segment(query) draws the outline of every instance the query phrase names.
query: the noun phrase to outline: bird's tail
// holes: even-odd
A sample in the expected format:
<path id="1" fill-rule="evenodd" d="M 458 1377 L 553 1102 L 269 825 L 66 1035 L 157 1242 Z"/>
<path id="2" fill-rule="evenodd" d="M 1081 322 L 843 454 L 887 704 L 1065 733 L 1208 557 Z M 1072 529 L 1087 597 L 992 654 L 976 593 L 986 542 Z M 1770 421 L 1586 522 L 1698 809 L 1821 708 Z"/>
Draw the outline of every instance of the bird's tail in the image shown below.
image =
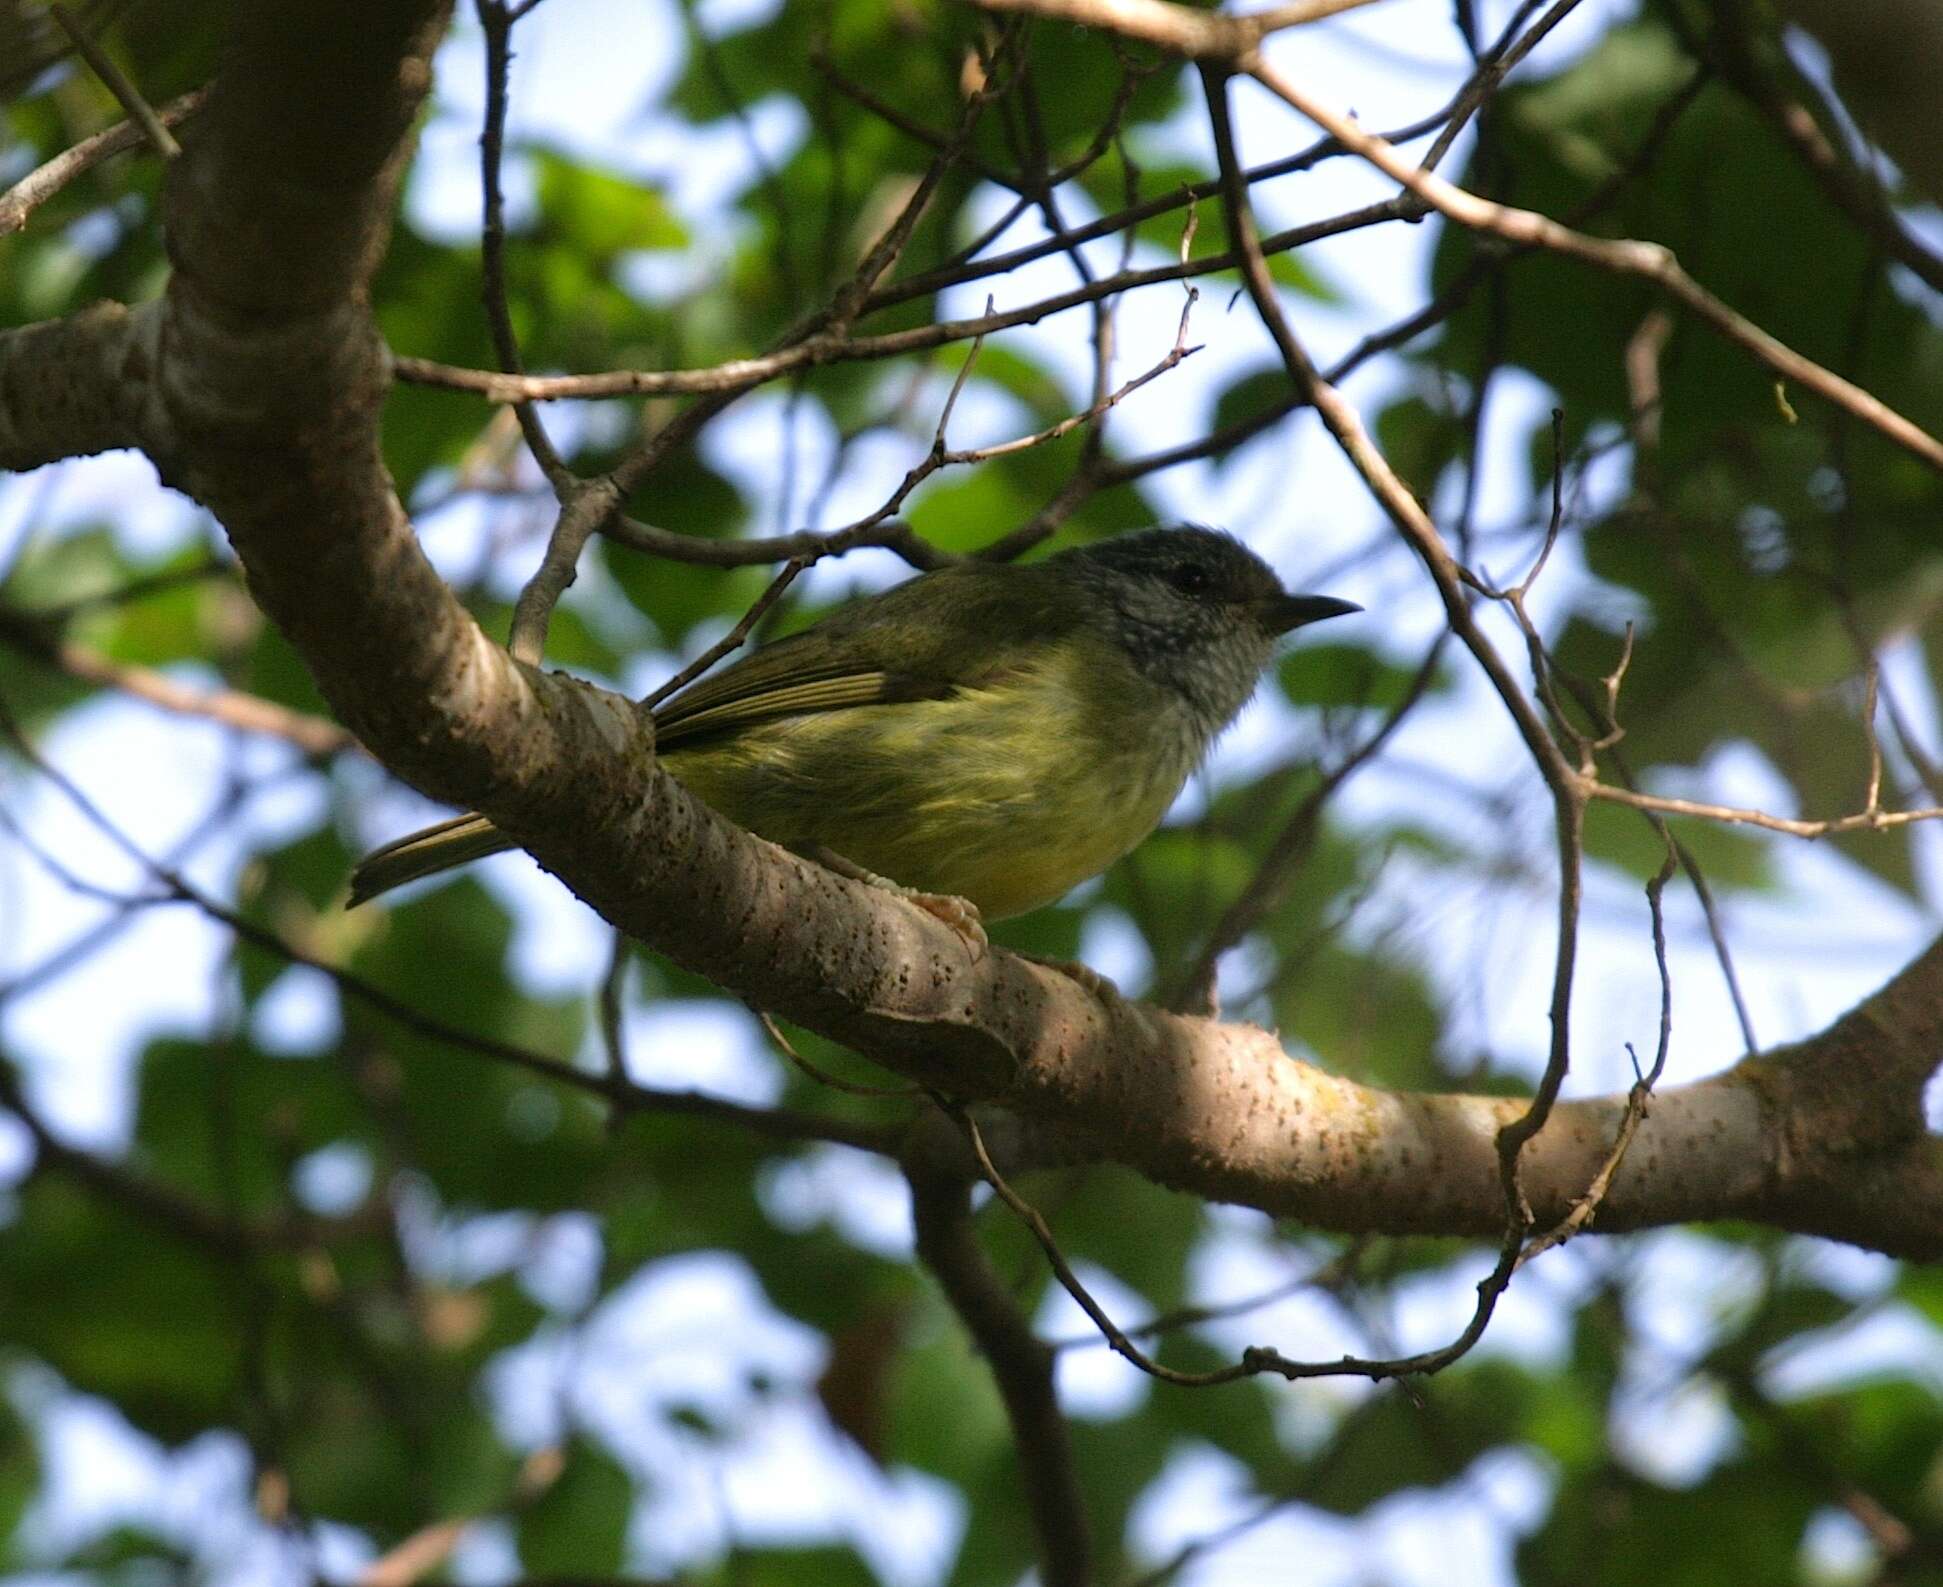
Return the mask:
<path id="1" fill-rule="evenodd" d="M 468 814 L 425 828 L 376 850 L 361 860 L 353 870 L 348 909 L 404 884 L 511 848 L 515 845 L 483 815 Z"/>

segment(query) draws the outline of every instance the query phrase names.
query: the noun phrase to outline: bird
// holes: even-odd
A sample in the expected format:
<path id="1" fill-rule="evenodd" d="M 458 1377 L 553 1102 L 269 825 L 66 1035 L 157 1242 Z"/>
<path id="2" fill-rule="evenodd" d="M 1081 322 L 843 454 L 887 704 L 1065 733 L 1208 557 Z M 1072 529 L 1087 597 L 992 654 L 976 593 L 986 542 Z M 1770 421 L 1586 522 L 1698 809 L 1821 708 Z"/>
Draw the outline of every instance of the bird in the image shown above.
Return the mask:
<path id="1" fill-rule="evenodd" d="M 739 826 L 854 877 L 894 888 L 983 945 L 983 924 L 1040 908 L 1111 865 L 1154 829 L 1217 737 L 1247 703 L 1284 633 L 1362 608 L 1331 596 L 1289 593 L 1264 561 L 1230 534 L 1196 524 L 1134 531 L 1021 564 L 967 559 L 848 603 L 801 631 L 762 645 L 653 708 L 657 760 L 693 793 Z M 467 813 L 374 850 L 354 868 L 347 907 L 515 845 L 483 815 Z"/>

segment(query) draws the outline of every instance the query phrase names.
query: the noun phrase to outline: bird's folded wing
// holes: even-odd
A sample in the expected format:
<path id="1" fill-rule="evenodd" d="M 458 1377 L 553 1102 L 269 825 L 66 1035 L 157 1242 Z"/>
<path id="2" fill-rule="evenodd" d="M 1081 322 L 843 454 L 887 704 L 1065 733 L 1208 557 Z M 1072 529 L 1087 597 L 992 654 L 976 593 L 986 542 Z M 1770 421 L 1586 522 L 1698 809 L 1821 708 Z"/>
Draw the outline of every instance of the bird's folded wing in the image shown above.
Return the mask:
<path id="1" fill-rule="evenodd" d="M 1027 655 L 1054 641 L 1077 620 L 1064 585 L 1040 568 L 1011 568 L 1000 579 L 963 564 L 854 603 L 806 630 L 765 645 L 685 689 L 655 711 L 657 741 L 666 747 L 773 718 L 903 701 L 942 698 L 1017 666 Z"/>
<path id="2" fill-rule="evenodd" d="M 954 685 L 938 680 L 916 678 L 875 669 L 818 671 L 795 668 L 750 677 L 747 670 L 763 654 L 683 693 L 655 713 L 657 744 L 666 747 L 708 735 L 730 732 L 759 720 L 898 701 L 941 698 L 952 692 Z"/>

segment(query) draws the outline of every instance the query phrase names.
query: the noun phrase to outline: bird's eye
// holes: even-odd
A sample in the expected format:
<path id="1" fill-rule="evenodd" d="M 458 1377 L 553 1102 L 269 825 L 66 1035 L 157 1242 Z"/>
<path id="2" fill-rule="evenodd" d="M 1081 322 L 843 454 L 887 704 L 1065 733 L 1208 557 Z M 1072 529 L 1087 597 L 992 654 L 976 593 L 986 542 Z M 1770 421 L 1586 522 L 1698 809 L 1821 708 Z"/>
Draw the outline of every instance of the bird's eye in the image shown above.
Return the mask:
<path id="1" fill-rule="evenodd" d="M 1175 588 L 1185 594 L 1194 595 L 1205 593 L 1211 586 L 1212 580 L 1207 569 L 1191 563 L 1177 566 L 1168 571 L 1167 579 Z"/>

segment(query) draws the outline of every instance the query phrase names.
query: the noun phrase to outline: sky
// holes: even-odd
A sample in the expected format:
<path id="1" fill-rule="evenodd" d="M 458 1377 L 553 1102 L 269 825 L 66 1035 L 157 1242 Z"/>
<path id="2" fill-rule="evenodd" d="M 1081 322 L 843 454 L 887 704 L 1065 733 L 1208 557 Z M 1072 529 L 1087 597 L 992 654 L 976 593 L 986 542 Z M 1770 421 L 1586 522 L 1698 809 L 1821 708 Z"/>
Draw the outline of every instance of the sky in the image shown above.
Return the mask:
<path id="1" fill-rule="evenodd" d="M 748 1267 L 728 1253 L 656 1264 L 603 1304 L 578 1336 L 545 1336 L 510 1354 L 493 1373 L 494 1414 L 520 1446 L 546 1444 L 570 1407 L 655 1483 L 633 1533 L 643 1569 L 672 1569 L 737 1537 L 853 1540 L 892 1587 L 929 1587 L 964 1523 L 951 1492 L 919 1472 L 877 1472 L 803 1409 L 750 1395 L 751 1366 L 785 1383 L 815 1380 L 822 1341 L 767 1306 Z M 722 233 L 722 201 L 754 174 L 743 133 L 676 130 L 650 107 L 679 70 L 677 15 L 668 4 L 548 0 L 520 28 L 512 128 L 659 183 L 699 237 Z M 127 1138 L 130 1058 L 154 1032 L 203 1026 L 222 991 L 223 937 L 187 910 L 148 910 L 82 971 L 0 1008 L 0 1039 L 26 1061 L 32 1096 L 72 1140 L 109 1151 Z M 190 1542 L 222 1583 L 296 1580 L 292 1559 L 251 1520 L 245 1451 L 226 1433 L 165 1452 L 101 1405 L 24 1371 L 7 1388 L 38 1426 L 53 1480 L 29 1527 L 49 1548 L 134 1514 Z M 1275 1582 L 1291 1557 L 1317 1587 L 1369 1578 L 1440 1587 L 1502 1587 L 1517 1534 L 1543 1516 L 1549 1476 L 1536 1457 L 1498 1451 L 1442 1491 L 1404 1493 L 1354 1522 L 1292 1510 L 1187 1571 L 1194 1587 Z M 1422 584 L 1357 558 L 1375 524 L 1367 496 L 1316 425 L 1303 422 L 1243 451 L 1231 466 L 1180 468 L 1153 482 L 1171 515 L 1236 527 L 1286 578 L 1364 603 L 1395 658 L 1414 662 L 1440 619 Z M 1781 850 L 1778 892 L 1730 905 L 1743 980 L 1763 1043 L 1807 1033 L 1872 989 L 1936 931 L 1936 919 L 1811 845 Z M 1753 1275 L 1714 1241 L 1673 1231 L 1635 1242 L 1631 1304 L 1648 1340 L 1615 1442 L 1639 1468 L 1671 1481 L 1700 1475 L 1732 1435 L 1727 1409 L 1703 1392 L 1667 1389 Z M 291 765 L 289 752 L 105 697 L 67 716 L 42 748 L 150 854 L 173 851 L 231 771 Z M 1489 984 L 1454 987 L 1467 1032 L 1511 1069 L 1536 1074 L 1545 1053 L 1552 900 L 1543 888 L 1510 899 L 1400 858 L 1356 930 L 1489 934 Z M 1463 74 L 1445 5 L 1391 1 L 1275 40 L 1278 62 L 1378 127 L 1420 116 Z M 1621 1089 L 1632 1076 L 1618 1031 L 1650 1051 L 1659 1005 L 1643 900 L 1632 882 L 1595 873 L 1589 889 L 1573 1092 Z M 113 455 L 0 483 L 0 568 L 33 536 L 71 534 L 112 514 L 130 543 L 153 553 L 208 532 L 138 459 Z M 1344 791 L 1346 818 L 1471 819 L 1424 796 L 1436 779 L 1521 764 L 1514 736 L 1480 678 L 1461 670 L 1459 686 L 1413 724 L 1405 770 L 1371 769 Z M 529 1289 L 566 1311 L 592 1284 L 600 1246 L 591 1219 L 477 1220 L 427 1204 L 418 1218 L 421 1259 L 460 1275 L 517 1266 Z M 1302 305 L 1302 330 L 1322 362 L 1421 301 L 1431 227 L 1391 227 L 1319 243 L 1303 261 L 1342 292 L 1340 306 Z M 406 202 L 410 222 L 438 238 L 476 235 L 481 45 L 462 22 L 438 58 L 438 103 Z M 636 1077 L 766 1102 L 779 1084 L 747 1021 L 729 1005 L 718 1011 L 629 1010 Z M 590 990 L 606 964 L 607 928 L 521 856 L 481 868 L 518 920 L 514 974 L 531 991 Z M 1160 446 L 1269 346 L 1252 313 L 1211 294 L 1195 308 L 1192 338 L 1206 349 L 1114 412 L 1112 426 L 1130 451 Z M 830 1148 L 763 1187 L 778 1219 L 833 1225 L 871 1249 L 909 1251 L 901 1185 L 882 1166 Z M 1669 1081 L 1694 1079 L 1732 1063 L 1743 1043 L 1692 906 L 1669 898 L 1677 1026 Z M 1142 1504 L 1136 1535 L 1158 1556 L 1251 1510 L 1241 1469 L 1210 1448 L 1179 1457 Z M 0 983 L 99 917 L 0 835 Z M 1548 1257 L 1510 1292 L 1483 1348 L 1554 1359 L 1566 1347 L 1560 1302 L 1597 1279 L 1605 1258 L 1582 1243 Z M 245 850 L 316 820 L 322 793 L 294 773 L 250 802 L 236 831 L 207 838 L 183 862 L 193 881 L 227 895 Z M 136 884 L 137 869 L 52 789 L 13 777 L 0 800 L 82 875 L 113 888 Z M 1550 404 L 1533 381 L 1503 379 L 1485 438 L 1480 521 L 1509 521 L 1522 509 L 1523 439 Z M 770 514 L 785 404 L 759 394 L 711 432 L 711 460 Z M 1287 1276 L 1289 1255 L 1253 1215 L 1223 1214 L 1195 1275 L 1203 1296 L 1243 1294 Z M 1342 159 L 1259 197 L 1267 228 L 1389 196 L 1374 172 Z M 1061 1392 L 1079 1417 L 1124 1415 L 1151 1386 L 1105 1349 L 1077 1347 L 1061 1355 Z M 1222 776 L 1267 763 L 1307 726 L 1265 699 L 1246 712 L 1178 813 L 1190 815 Z M 1476 1275 L 1456 1271 L 1408 1287 L 1393 1319 L 1398 1349 L 1441 1343 L 1462 1326 Z M 1227 1344 L 1296 1339 L 1309 1357 L 1357 1347 L 1340 1314 L 1300 1296 L 1232 1325 Z M 315 976 L 292 970 L 256 1018 L 266 1046 L 301 1051 L 331 1032 L 330 1000 Z M 1920 1349 L 1924 1335 L 1887 1306 L 1831 1360 L 1786 1363 L 1794 1390 Z M 1171 345 L 1182 294 L 1175 287 L 1138 294 L 1121 310 L 1120 378 L 1147 366 Z M 441 813 L 365 765 L 342 767 L 373 843 Z M 826 511 L 832 523 L 872 508 L 916 457 L 887 442 L 854 458 Z M 1087 316 L 1075 312 L 1011 334 L 1060 371 L 1082 406 L 1090 362 Z M 1263 158 L 1310 140 L 1286 109 L 1239 89 L 1236 108 L 1243 158 Z M 1705 770 L 1714 796 L 1775 808 L 1779 779 L 1751 751 L 1727 749 Z M 1135 992 L 1148 970 L 1132 927 L 1105 917 L 1090 930 L 1084 957 Z M 462 504 L 422 523 L 427 550 L 447 570 L 472 565 L 486 523 Z M 952 445 L 1000 441 L 1024 428 L 1020 411 L 973 388 L 954 413 Z M 660 1413 L 679 1396 L 738 1430 L 729 1459 L 703 1460 Z M 506 1527 L 486 1522 L 460 1544 L 460 1579 L 486 1585 L 517 1565 Z M 1805 1259 L 1848 1294 L 1879 1293 L 1889 1263 L 1813 1242 Z M 320 1207 L 357 1198 L 363 1165 L 349 1155 L 304 1164 L 302 1190 Z M 1569 59 L 1621 7 L 1589 2 L 1537 53 L 1532 71 Z M 1368 1388 L 1334 1381 L 1289 1390 L 1292 1438 Z M 885 583 L 901 567 L 877 554 L 820 566 L 809 577 L 831 593 Z M 1884 657 L 1886 675 L 1934 728 L 1937 714 L 1919 658 L 1907 647 Z M 806 130 L 783 106 L 756 104 L 751 135 L 772 159 Z M 1539 622 L 1587 575 L 1567 541 L 1536 595 Z M 1066 285 L 1069 265 L 1052 258 L 995 287 L 1003 303 Z M 371 1556 L 369 1542 L 339 1528 L 324 1537 L 320 1562 L 347 1577 Z M 28 1161 L 22 1132 L 0 1119 L 0 1195 Z M 1347 385 L 1370 413 L 1400 377 L 1379 362 Z M 1191 105 L 1163 140 L 1180 152 L 1206 153 L 1204 120 Z M 739 0 L 700 7 L 704 27 L 730 29 L 764 10 Z M 1057 1293 L 1040 1320 L 1051 1336 L 1083 1334 L 1085 1320 Z M 834 439 L 800 419 L 795 441 L 812 475 Z M 1857 1539 L 1828 1517 L 1814 1547 L 1838 1563 Z M 628 686 L 644 690 L 687 658 L 651 654 Z M 1929 897 L 1943 897 L 1943 846 L 1921 847 Z M 1089 1275 L 1123 1317 L 1140 1308 L 1105 1275 Z M 946 299 L 946 314 L 982 310 L 984 283 Z M 516 213 L 532 186 L 516 158 L 507 185 Z M 1245 949 L 1224 980 L 1247 984 Z M 1034 239 L 1028 216 L 1006 241 Z"/>

